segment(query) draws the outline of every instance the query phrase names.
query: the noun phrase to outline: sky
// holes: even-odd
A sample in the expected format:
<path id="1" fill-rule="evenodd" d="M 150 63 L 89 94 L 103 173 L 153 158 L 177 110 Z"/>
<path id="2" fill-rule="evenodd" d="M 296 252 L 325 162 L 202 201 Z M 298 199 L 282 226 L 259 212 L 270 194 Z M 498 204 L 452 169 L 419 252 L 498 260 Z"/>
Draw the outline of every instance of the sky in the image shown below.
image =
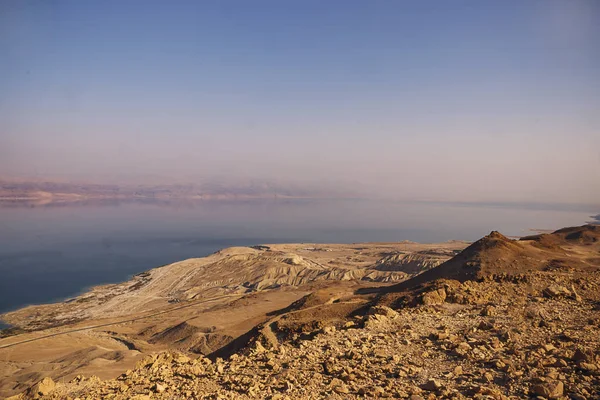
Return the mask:
<path id="1" fill-rule="evenodd" d="M 600 203 L 600 2 L 571 0 L 431 1 L 312 1 L 208 1 L 120 1 L 4 0 L 0 2 L 0 176 L 75 180 L 99 183 L 190 183 L 205 180 L 242 181 L 253 179 L 300 185 L 348 188 L 374 196 L 402 199 L 473 201 L 516 201 Z"/>

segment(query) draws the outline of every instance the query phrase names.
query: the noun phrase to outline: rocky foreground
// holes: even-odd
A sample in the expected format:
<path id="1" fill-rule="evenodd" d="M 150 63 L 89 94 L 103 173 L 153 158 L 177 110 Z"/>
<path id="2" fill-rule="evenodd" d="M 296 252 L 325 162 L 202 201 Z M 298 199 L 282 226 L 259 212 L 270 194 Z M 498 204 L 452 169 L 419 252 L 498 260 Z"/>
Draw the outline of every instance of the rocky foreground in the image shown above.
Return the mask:
<path id="1" fill-rule="evenodd" d="M 250 398 L 291 399 L 401 398 L 420 399 L 457 398 L 503 399 L 516 398 L 561 399 L 600 399 L 600 227 L 584 226 L 514 241 L 495 232 L 472 245 L 456 257 L 408 281 L 396 285 L 359 291 L 353 296 L 328 299 L 315 292 L 272 314 L 270 319 L 218 350 L 205 356 L 166 351 L 149 356 L 115 379 L 105 380 L 82 376 L 56 383 L 48 377 L 15 398 L 74 399 L 227 399 Z"/>

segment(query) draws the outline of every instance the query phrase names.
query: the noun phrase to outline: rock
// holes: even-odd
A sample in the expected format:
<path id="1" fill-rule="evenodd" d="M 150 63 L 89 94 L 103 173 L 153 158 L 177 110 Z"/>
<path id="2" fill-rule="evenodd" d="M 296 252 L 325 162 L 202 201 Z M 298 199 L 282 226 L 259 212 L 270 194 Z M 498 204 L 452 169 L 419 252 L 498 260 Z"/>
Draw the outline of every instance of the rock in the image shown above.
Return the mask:
<path id="1" fill-rule="evenodd" d="M 328 326 L 323 328 L 323 333 L 329 335 L 334 334 L 336 330 L 335 326 Z"/>
<path id="2" fill-rule="evenodd" d="M 542 345 L 542 347 L 546 352 L 550 352 L 557 349 L 556 348 L 554 345 L 550 344 L 546 344 Z"/>
<path id="3" fill-rule="evenodd" d="M 497 311 L 495 307 L 490 305 L 484 307 L 481 312 L 480 314 L 483 316 L 492 316 L 496 315 Z"/>
<path id="4" fill-rule="evenodd" d="M 388 318 L 393 319 L 397 318 L 399 314 L 394 310 L 389 307 L 385 306 L 377 305 L 379 306 L 374 306 L 369 309 L 368 314 L 369 315 L 382 315 L 388 317 Z"/>
<path id="5" fill-rule="evenodd" d="M 486 321 L 481 321 L 479 325 L 478 324 L 478 329 L 483 330 L 490 330 L 494 328 L 494 326 L 493 324 Z"/>
<path id="6" fill-rule="evenodd" d="M 551 285 L 542 291 L 545 297 L 552 298 L 567 297 L 571 296 L 571 293 L 568 289 L 564 287 L 559 285 L 555 284 Z"/>
<path id="7" fill-rule="evenodd" d="M 462 356 L 466 356 L 472 349 L 472 348 L 467 342 L 463 342 L 459 344 L 458 345 L 454 350 L 454 352 L 458 355 Z"/>
<path id="8" fill-rule="evenodd" d="M 187 356 L 183 354 L 178 354 L 172 359 L 177 363 L 181 364 L 188 363 L 190 360 L 191 359 Z"/>
<path id="9" fill-rule="evenodd" d="M 488 383 L 494 382 L 493 381 L 493 376 L 490 372 L 486 372 L 483 377 L 484 381 Z"/>
<path id="10" fill-rule="evenodd" d="M 254 345 L 253 353 L 263 353 L 267 351 L 260 341 L 256 341 Z"/>
<path id="11" fill-rule="evenodd" d="M 337 378 L 335 378 L 331 381 L 330 385 L 331 389 L 337 393 L 341 394 L 345 394 L 349 393 L 349 389 L 348 388 L 344 382 Z"/>
<path id="12" fill-rule="evenodd" d="M 571 286 L 571 291 L 574 301 L 575 299 L 578 303 L 579 302 L 583 301 L 582 297 L 577 293 L 573 284 Z"/>
<path id="13" fill-rule="evenodd" d="M 204 369 L 201 365 L 191 365 L 187 370 L 188 373 L 192 378 L 200 375 L 204 373 L 205 370 Z"/>
<path id="14" fill-rule="evenodd" d="M 577 348 L 572 358 L 574 362 L 589 362 L 593 359 L 593 355 L 590 351 L 584 350 L 580 348 Z"/>
<path id="15" fill-rule="evenodd" d="M 443 289 L 439 289 L 428 292 L 422 295 L 421 302 L 425 305 L 435 305 L 444 303 L 447 296 L 447 295 L 446 291 L 442 288 Z"/>
<path id="16" fill-rule="evenodd" d="M 557 399 L 563 396 L 564 388 L 564 384 L 560 381 L 551 380 L 549 381 L 540 383 L 533 386 L 532 391 L 535 395 L 542 396 L 548 399 Z"/>
<path id="17" fill-rule="evenodd" d="M 579 367 L 583 370 L 589 373 L 595 372 L 598 368 L 595 364 L 582 362 L 582 363 L 579 364 Z"/>
<path id="18" fill-rule="evenodd" d="M 35 395 L 39 395 L 44 396 L 49 394 L 55 389 L 56 385 L 54 381 L 49 377 L 45 377 L 33 387 L 32 393 Z"/>
<path id="19" fill-rule="evenodd" d="M 434 332 L 430 334 L 429 337 L 435 340 L 444 340 L 449 338 L 449 334 L 446 332 Z"/>
<path id="20" fill-rule="evenodd" d="M 161 393 L 165 391 L 166 390 L 165 386 L 159 383 L 156 383 L 153 388 L 154 391 L 158 393 Z"/>
<path id="21" fill-rule="evenodd" d="M 324 362 L 323 362 L 322 366 L 323 366 L 324 373 L 328 375 L 334 375 L 336 372 L 338 368 L 337 368 L 333 359 L 331 359 Z"/>
<path id="22" fill-rule="evenodd" d="M 387 324 L 391 321 L 390 320 L 387 316 L 380 314 L 371 314 L 373 315 L 368 315 L 366 321 L 365 319 L 364 327 L 367 328 L 373 328 L 377 326 L 378 325 Z"/>
<path id="23" fill-rule="evenodd" d="M 432 391 L 436 391 L 442 388 L 442 384 L 438 381 L 435 379 L 429 379 L 425 384 L 421 385 L 421 388 L 425 390 Z"/>
<path id="24" fill-rule="evenodd" d="M 381 397 L 385 395 L 385 389 L 380 386 L 375 386 L 371 389 L 370 394 L 374 397 Z"/>
<path id="25" fill-rule="evenodd" d="M 343 384 L 341 385 L 336 386 L 332 389 L 337 393 L 344 394 L 348 394 L 349 392 L 349 390 L 345 384 Z"/>
<path id="26" fill-rule="evenodd" d="M 344 328 L 351 328 L 355 327 L 355 322 L 351 321 L 349 321 L 344 324 Z"/>

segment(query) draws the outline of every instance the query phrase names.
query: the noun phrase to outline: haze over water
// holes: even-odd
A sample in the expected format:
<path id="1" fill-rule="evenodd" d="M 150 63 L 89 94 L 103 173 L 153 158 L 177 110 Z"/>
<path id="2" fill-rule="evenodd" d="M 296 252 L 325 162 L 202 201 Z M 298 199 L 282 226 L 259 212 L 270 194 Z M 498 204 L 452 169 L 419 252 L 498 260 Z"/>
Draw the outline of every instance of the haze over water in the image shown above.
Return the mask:
<path id="1" fill-rule="evenodd" d="M 246 202 L 200 202 L 168 206 L 152 204 L 128 203 L 99 206 L 2 207 L 0 213 L 0 312 L 29 304 L 54 301 L 77 294 L 89 286 L 125 280 L 132 275 L 154 267 L 188 258 L 205 256 L 223 247 L 288 242 L 349 243 L 375 241 L 400 241 L 437 242 L 449 240 L 475 240 L 495 229 L 507 235 L 531 235 L 530 228 L 555 229 L 569 225 L 583 224 L 595 210 L 584 207 L 501 206 L 359 200 L 263 200 Z"/>
<path id="2" fill-rule="evenodd" d="M 287 184 L 349 189 L 366 196 L 454 201 L 490 201 L 595 203 L 600 199 L 600 91 L 598 75 L 600 68 L 600 1 L 583 1 L 272 1 L 59 1 L 0 1 L 0 125 L 0 176 L 71 180 L 96 183 L 192 183 L 205 180 L 236 182 L 255 178 Z"/>

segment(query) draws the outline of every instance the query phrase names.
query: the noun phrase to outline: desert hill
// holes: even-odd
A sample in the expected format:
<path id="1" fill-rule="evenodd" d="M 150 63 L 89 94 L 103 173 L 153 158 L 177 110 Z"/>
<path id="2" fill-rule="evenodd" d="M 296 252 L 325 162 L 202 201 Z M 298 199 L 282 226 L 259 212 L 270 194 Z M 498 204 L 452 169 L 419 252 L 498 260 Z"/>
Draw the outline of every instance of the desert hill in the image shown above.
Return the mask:
<path id="1" fill-rule="evenodd" d="M 229 271 L 241 262 L 253 266 L 250 280 L 231 286 L 235 273 L 214 285 L 193 274 L 170 294 L 180 301 L 169 305 L 175 308 L 152 319 L 120 323 L 87 331 L 88 337 L 76 332 L 60 334 L 61 330 L 78 326 L 83 322 L 32 332 L 0 340 L 0 356 L 15 377 L 3 376 L 3 394 L 22 392 L 17 398 L 212 399 L 264 398 L 281 399 L 353 398 L 468 399 L 591 399 L 600 398 L 600 246 L 597 227 L 589 225 L 512 240 L 496 231 L 461 250 L 460 246 L 403 244 L 353 245 L 350 250 L 342 245 L 263 246 L 253 249 L 230 249 L 214 255 L 196 268 L 209 265 Z M 40 352 L 39 344 L 63 347 L 66 339 L 85 342 L 84 348 L 50 360 L 49 349 L 43 363 L 40 354 L 27 367 L 25 357 L 13 351 Z M 422 268 L 426 271 L 400 283 L 363 279 L 373 271 L 397 273 L 398 267 L 405 274 Z M 213 296 L 233 289 L 233 297 L 204 306 L 194 303 L 206 293 L 196 288 L 206 284 Z M 1 348 L 7 345 L 45 336 L 50 330 L 58 336 Z M 417 267 L 411 263 L 429 253 L 434 258 Z M 193 305 L 194 313 L 179 314 L 182 306 Z M 122 347 L 110 351 L 109 337 Z M 440 262 L 441 254 L 460 253 Z M 160 302 L 148 305 L 165 312 Z M 183 272 L 195 269 L 178 265 Z M 252 285 L 258 279 L 264 279 L 264 284 Z"/>
<path id="2" fill-rule="evenodd" d="M 383 292 L 401 292 L 416 287 L 420 290 L 434 282 L 441 279 L 461 282 L 488 279 L 513 277 L 537 271 L 548 270 L 572 269 L 580 272 L 585 270 L 596 271 L 599 260 L 597 256 L 600 246 L 600 226 L 592 225 L 560 229 L 550 234 L 545 234 L 523 237 L 518 240 L 512 240 L 498 232 L 494 231 L 470 245 L 454 257 L 443 263 L 436 268 L 430 269 L 412 278 L 395 285 L 384 288 Z M 583 258 L 581 250 L 579 246 L 583 246 Z"/>
<path id="3" fill-rule="evenodd" d="M 70 379 L 78 374 L 97 375 L 103 378 L 115 377 L 146 354 L 166 350 L 179 350 L 187 353 L 209 355 L 247 333 L 260 324 L 272 320 L 279 311 L 302 304 L 308 308 L 328 301 L 352 296 L 357 289 L 394 283 L 414 276 L 414 271 L 430 268 L 446 260 L 467 245 L 463 241 L 437 244 L 400 243 L 334 244 L 289 244 L 226 248 L 207 257 L 186 260 L 140 273 L 127 282 L 96 287 L 81 295 L 60 303 L 31 306 L 2 315 L 3 319 L 14 326 L 0 342 L 0 396 L 21 391 L 45 376 L 55 379 Z M 400 253 L 405 258 L 384 271 L 380 270 L 381 260 Z"/>
<path id="4" fill-rule="evenodd" d="M 382 283 L 391 283 L 405 280 L 450 258 L 465 246 L 465 242 L 450 242 L 436 245 L 423 245 L 414 243 L 394 244 L 322 245 L 267 245 L 251 247 L 234 247 L 221 250 L 207 257 L 186 260 L 140 273 L 127 282 L 96 287 L 86 293 L 62 303 L 32 306 L 2 315 L 2 319 L 14 326 L 26 330 L 33 330 L 91 319 L 120 317 L 158 309 L 188 302 L 210 300 L 221 298 L 232 299 L 263 290 L 296 288 L 322 281 L 356 281 Z M 401 254 L 402 258 L 390 264 L 390 255 Z"/>
<path id="5" fill-rule="evenodd" d="M 550 234 L 543 234 L 524 237 L 519 240 L 525 241 L 534 241 L 543 246 L 551 247 L 553 246 L 570 244 L 593 244 L 600 241 L 600 225 L 591 225 L 587 225 L 576 227 L 571 227 L 560 229 Z"/>

